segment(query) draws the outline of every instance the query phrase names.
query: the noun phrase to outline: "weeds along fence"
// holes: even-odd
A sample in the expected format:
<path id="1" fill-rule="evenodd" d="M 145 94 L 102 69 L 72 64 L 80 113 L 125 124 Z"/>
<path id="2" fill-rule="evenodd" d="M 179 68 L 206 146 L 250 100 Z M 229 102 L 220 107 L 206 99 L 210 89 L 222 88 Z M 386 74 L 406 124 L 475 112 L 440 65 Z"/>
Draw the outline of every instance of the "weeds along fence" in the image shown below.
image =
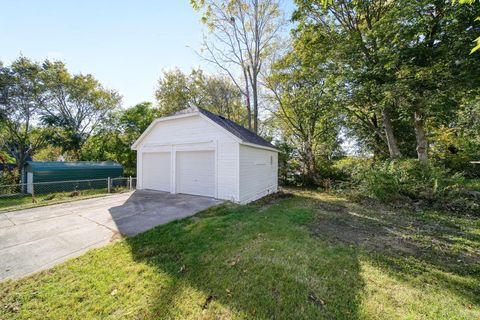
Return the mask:
<path id="1" fill-rule="evenodd" d="M 12 207 L 22 208 L 25 207 L 30 207 L 34 204 L 47 204 L 50 202 L 60 202 L 75 198 L 81 198 L 103 194 L 124 192 L 136 189 L 136 178 L 130 177 L 121 177 L 119 178 L 106 178 L 100 179 L 78 180 L 44 182 L 6 185 L 0 185 L 0 212 Z"/>

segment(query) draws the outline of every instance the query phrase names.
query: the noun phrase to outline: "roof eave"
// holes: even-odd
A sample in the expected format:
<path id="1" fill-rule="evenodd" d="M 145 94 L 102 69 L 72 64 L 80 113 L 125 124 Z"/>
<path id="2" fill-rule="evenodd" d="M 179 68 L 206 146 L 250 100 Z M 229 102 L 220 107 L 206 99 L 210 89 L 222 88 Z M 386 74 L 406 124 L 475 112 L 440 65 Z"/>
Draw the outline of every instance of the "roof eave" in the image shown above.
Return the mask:
<path id="1" fill-rule="evenodd" d="M 240 144 L 251 147 L 267 150 L 279 153 L 278 149 L 271 147 L 261 145 L 247 142 L 242 141 Z"/>

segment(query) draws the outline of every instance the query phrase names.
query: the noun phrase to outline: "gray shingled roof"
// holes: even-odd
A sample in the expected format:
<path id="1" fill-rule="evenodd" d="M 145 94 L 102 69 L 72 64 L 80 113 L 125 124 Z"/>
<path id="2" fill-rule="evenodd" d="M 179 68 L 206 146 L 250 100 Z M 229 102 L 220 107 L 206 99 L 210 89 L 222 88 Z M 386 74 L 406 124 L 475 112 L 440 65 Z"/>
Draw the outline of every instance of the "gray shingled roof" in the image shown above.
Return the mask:
<path id="1" fill-rule="evenodd" d="M 195 112 L 199 112 L 231 133 L 240 139 L 244 142 L 258 145 L 272 148 L 276 149 L 276 147 L 266 140 L 260 136 L 238 124 L 231 120 L 225 118 L 219 115 L 217 115 L 202 108 L 198 107 L 192 107 L 181 110 L 174 115 L 185 114 Z"/>

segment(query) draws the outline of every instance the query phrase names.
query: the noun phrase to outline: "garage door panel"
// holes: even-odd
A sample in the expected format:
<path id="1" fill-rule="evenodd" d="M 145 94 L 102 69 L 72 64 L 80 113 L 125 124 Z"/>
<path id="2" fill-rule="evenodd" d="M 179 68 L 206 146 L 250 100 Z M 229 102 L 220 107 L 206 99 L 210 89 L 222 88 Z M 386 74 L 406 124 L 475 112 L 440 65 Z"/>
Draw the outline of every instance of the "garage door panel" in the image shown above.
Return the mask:
<path id="1" fill-rule="evenodd" d="M 190 152 L 177 152 L 176 180 L 178 193 L 182 193 L 214 197 L 215 195 L 215 162 L 214 151 L 192 151 Z"/>
<path id="2" fill-rule="evenodd" d="M 142 187 L 145 189 L 157 190 L 162 191 L 170 191 L 171 173 L 171 167 L 170 152 L 149 152 L 143 154 L 142 183 Z"/>

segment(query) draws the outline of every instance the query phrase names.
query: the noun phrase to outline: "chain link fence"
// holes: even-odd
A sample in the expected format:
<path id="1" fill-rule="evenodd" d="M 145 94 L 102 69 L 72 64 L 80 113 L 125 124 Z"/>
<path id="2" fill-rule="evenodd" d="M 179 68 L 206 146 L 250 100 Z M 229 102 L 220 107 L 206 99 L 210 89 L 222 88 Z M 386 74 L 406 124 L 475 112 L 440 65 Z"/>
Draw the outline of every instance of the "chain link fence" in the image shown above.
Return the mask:
<path id="1" fill-rule="evenodd" d="M 63 181 L 45 182 L 5 185 L 0 185 L 0 212 L 3 212 L 69 201 L 88 198 L 113 193 L 128 192 L 136 189 L 136 178 L 130 177 L 122 177 L 118 178 L 94 179 L 85 180 Z"/>

